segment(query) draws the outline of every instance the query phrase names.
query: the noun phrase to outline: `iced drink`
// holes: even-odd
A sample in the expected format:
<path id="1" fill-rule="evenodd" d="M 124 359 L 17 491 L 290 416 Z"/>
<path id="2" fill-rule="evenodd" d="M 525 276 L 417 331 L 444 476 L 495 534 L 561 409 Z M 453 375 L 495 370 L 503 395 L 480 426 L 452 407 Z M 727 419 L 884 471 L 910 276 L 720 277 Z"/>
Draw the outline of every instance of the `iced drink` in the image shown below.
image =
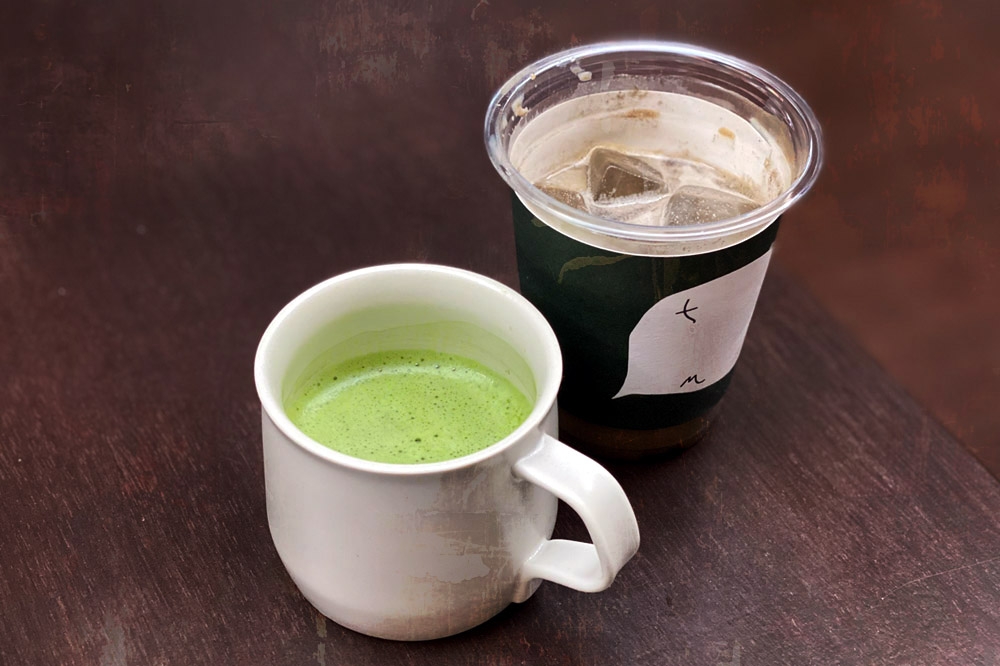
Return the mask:
<path id="1" fill-rule="evenodd" d="M 514 219 L 521 290 L 551 321 L 564 351 L 565 375 L 560 397 L 563 436 L 583 449 L 603 455 L 637 457 L 691 445 L 705 434 L 715 409 L 730 381 L 766 270 L 780 215 L 813 184 L 820 164 L 819 128 L 809 108 L 786 84 L 753 65 L 716 53 L 684 45 L 654 42 L 621 42 L 582 47 L 548 57 L 517 74 L 496 94 L 487 116 L 486 141 L 493 164 L 514 190 Z"/>

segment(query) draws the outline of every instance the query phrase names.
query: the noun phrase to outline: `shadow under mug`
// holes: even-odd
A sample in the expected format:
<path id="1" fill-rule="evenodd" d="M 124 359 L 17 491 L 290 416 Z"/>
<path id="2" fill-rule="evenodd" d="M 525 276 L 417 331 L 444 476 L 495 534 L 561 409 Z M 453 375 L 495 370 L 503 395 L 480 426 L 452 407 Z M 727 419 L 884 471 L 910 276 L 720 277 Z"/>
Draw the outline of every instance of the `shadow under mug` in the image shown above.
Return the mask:
<path id="1" fill-rule="evenodd" d="M 639 546 L 635 515 L 620 485 L 602 466 L 558 441 L 556 400 L 563 366 L 555 335 L 541 314 L 518 293 L 484 276 L 455 268 L 420 264 L 397 264 L 362 269 L 329 279 L 300 295 L 279 312 L 262 336 L 255 362 L 255 380 L 262 407 L 262 431 L 267 512 L 272 537 L 281 560 L 305 598 L 327 617 L 344 626 L 368 635 L 401 640 L 431 639 L 459 633 L 491 618 L 512 602 L 526 601 L 544 579 L 590 593 L 606 589 Z M 295 427 L 284 412 L 283 402 L 310 365 L 333 354 L 360 354 L 395 349 L 430 349 L 472 358 L 507 377 L 534 402 L 528 418 L 508 437 L 476 453 L 443 462 L 415 464 L 378 463 L 351 457 L 315 442 Z M 579 513 L 594 543 L 551 539 L 559 498 Z"/>

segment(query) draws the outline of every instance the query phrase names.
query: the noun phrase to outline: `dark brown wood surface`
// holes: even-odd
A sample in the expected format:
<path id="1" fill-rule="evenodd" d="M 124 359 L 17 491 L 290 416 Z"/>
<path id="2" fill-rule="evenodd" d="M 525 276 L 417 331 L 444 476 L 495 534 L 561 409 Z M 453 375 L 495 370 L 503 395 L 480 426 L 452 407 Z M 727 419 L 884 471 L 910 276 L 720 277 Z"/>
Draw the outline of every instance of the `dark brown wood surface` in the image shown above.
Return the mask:
<path id="1" fill-rule="evenodd" d="M 486 160 L 479 131 L 491 90 L 525 61 L 582 39 L 639 34 L 691 39 L 729 50 L 769 67 L 803 90 L 832 128 L 845 104 L 812 78 L 816 70 L 850 72 L 851 37 L 885 29 L 880 15 L 914 17 L 892 25 L 915 34 L 935 3 L 850 4 L 838 9 L 683 2 L 675 8 L 638 1 L 572 9 L 516 3 L 220 2 L 5 3 L 0 9 L 0 611 L 0 663 L 7 664 L 740 664 L 1000 664 L 1000 485 L 883 372 L 795 282 L 801 259 L 770 274 L 721 417 L 706 441 L 675 459 L 611 466 L 635 505 L 644 539 L 641 550 L 608 592 L 587 596 L 546 583 L 532 600 L 461 636 L 424 644 L 398 644 L 359 636 L 322 619 L 297 593 L 271 546 L 265 519 L 257 401 L 250 372 L 256 343 L 271 316 L 296 293 L 325 277 L 356 267 L 407 259 L 452 264 L 516 284 L 508 193 Z M 782 233 L 829 210 L 864 210 L 865 195 L 841 184 L 852 162 L 843 154 L 816 196 L 788 215 Z M 557 530 L 579 536 L 580 526 L 565 514 Z M 776 251 L 803 247 L 794 234 Z M 818 43 L 836 66 L 817 56 Z"/>

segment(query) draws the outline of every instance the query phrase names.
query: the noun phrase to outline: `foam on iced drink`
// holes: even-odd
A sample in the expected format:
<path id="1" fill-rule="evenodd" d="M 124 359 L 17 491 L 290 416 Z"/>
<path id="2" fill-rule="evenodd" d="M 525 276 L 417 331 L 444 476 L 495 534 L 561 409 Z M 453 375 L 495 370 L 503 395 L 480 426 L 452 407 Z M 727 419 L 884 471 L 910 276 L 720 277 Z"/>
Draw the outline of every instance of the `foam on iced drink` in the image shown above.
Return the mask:
<path id="1" fill-rule="evenodd" d="M 779 140 L 762 127 L 713 102 L 680 93 L 644 90 L 597 92 L 561 102 L 535 116 L 513 138 L 510 150 L 511 162 L 525 178 L 547 194 L 575 208 L 603 218 L 644 226 L 695 225 L 739 216 L 768 203 L 791 185 L 790 161 Z"/>

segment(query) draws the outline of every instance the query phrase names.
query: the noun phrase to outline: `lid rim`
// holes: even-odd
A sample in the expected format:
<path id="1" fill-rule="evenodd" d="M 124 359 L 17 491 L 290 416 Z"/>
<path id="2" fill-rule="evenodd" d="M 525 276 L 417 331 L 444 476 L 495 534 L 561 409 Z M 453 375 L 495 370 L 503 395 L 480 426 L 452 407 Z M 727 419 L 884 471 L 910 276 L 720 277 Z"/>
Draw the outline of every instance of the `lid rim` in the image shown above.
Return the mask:
<path id="1" fill-rule="evenodd" d="M 741 233 L 767 224 L 788 209 L 811 189 L 818 177 L 823 160 L 822 133 L 817 118 L 803 98 L 789 85 L 763 68 L 727 54 L 679 42 L 638 40 L 595 43 L 555 53 L 528 65 L 506 81 L 494 95 L 488 107 L 484 127 L 484 139 L 490 161 L 500 175 L 519 197 L 524 197 L 564 222 L 592 233 L 645 243 L 669 243 L 710 240 Z M 509 160 L 506 147 L 501 145 L 501 123 L 520 92 L 541 72 L 572 64 L 587 56 L 630 53 L 668 55 L 701 60 L 736 71 L 751 78 L 769 97 L 778 99 L 783 110 L 793 122 L 788 129 L 804 138 L 803 155 L 805 167 L 779 196 L 744 215 L 700 224 L 648 227 L 597 216 L 575 208 L 545 193 L 521 175 Z"/>

